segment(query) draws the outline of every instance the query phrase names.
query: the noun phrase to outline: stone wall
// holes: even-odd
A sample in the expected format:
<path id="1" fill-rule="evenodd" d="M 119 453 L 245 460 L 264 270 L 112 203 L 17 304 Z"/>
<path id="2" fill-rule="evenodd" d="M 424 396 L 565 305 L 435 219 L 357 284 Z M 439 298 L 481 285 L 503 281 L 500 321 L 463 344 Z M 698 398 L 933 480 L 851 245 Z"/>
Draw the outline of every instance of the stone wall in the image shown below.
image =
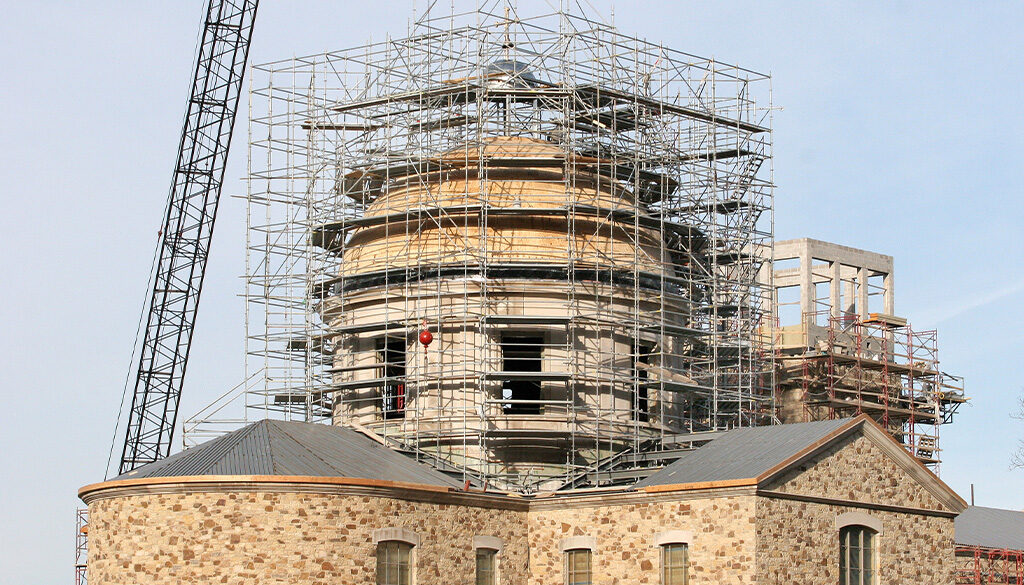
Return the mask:
<path id="1" fill-rule="evenodd" d="M 882 531 L 877 541 L 878 583 L 953 584 L 954 521 L 948 517 L 879 509 L 868 506 L 842 506 L 822 502 L 759 497 L 757 503 L 757 570 L 762 583 L 783 585 L 794 583 L 831 585 L 838 582 L 839 545 L 836 517 L 847 512 L 865 513 L 882 523 Z M 935 497 L 870 440 L 862 435 L 834 445 L 811 461 L 795 468 L 768 486 L 771 490 L 788 494 L 878 504 L 941 511 L 946 509 Z"/>
<path id="2" fill-rule="evenodd" d="M 952 515 L 960 509 L 955 501 L 926 487 L 934 482 L 894 444 L 882 446 L 859 432 L 761 485 L 660 492 L 604 492 L 532 499 L 391 487 L 236 481 L 115 486 L 90 492 L 89 582 L 93 585 L 132 583 L 242 583 L 374 584 L 376 575 L 374 530 L 392 527 L 415 531 L 420 542 L 415 550 L 415 585 L 453 585 L 473 583 L 475 569 L 474 536 L 493 536 L 504 542 L 499 571 L 501 585 L 559 585 L 564 583 L 562 544 L 566 538 L 583 537 L 593 546 L 593 583 L 603 585 L 659 584 L 660 561 L 657 534 L 672 531 L 688 536 L 690 584 L 831 585 L 838 582 L 838 516 L 847 513 L 867 514 L 882 527 L 877 542 L 879 583 L 952 584 L 955 570 Z"/>
<path id="3" fill-rule="evenodd" d="M 212 583 L 237 584 L 300 583 L 305 585 L 372 584 L 376 582 L 376 548 L 372 541 L 374 529 L 390 526 L 404 527 L 417 533 L 422 541 L 416 548 L 416 584 L 421 585 L 448 585 L 473 582 L 475 571 L 474 535 L 487 535 L 501 537 L 506 545 L 500 569 L 501 585 L 518 585 L 526 582 L 526 512 L 398 500 L 380 497 L 319 493 L 286 493 L 242 491 L 195 492 L 142 495 L 97 500 L 90 503 L 89 585 L 168 583 Z"/>
<path id="4" fill-rule="evenodd" d="M 653 540 L 660 531 L 679 530 L 691 532 L 693 537 L 689 544 L 691 585 L 755 583 L 754 499 L 752 495 L 683 499 L 686 495 L 676 493 L 674 501 L 662 501 L 530 510 L 530 585 L 561 585 L 564 581 L 561 543 L 564 538 L 575 536 L 591 536 L 597 541 L 592 559 L 593 583 L 603 585 L 660 584 L 660 551 Z"/>
<path id="5" fill-rule="evenodd" d="M 758 497 L 757 512 L 757 570 L 761 584 L 778 585 L 798 583 L 809 585 L 831 585 L 838 583 L 839 543 L 835 520 L 838 515 L 848 512 L 866 512 L 883 523 L 883 530 L 877 541 L 878 582 L 896 584 L 953 584 L 953 522 L 951 518 L 931 517 L 805 502 Z"/>
<path id="6" fill-rule="evenodd" d="M 870 439 L 861 434 L 834 444 L 812 461 L 792 468 L 766 488 L 778 491 L 862 502 L 870 502 L 933 510 L 943 510 L 947 509 L 923 485 L 909 476 L 907 472 Z"/>
<path id="7" fill-rule="evenodd" d="M 496 536 L 504 541 L 499 570 L 501 585 L 559 585 L 564 582 L 561 540 L 573 536 L 590 536 L 597 542 L 592 563 L 595 584 L 659 583 L 660 551 L 654 540 L 659 533 L 675 529 L 690 534 L 691 584 L 755 583 L 754 496 L 748 495 L 687 499 L 685 494 L 653 497 L 637 494 L 627 497 L 627 503 L 520 511 L 401 500 L 377 496 L 266 491 L 190 491 L 182 493 L 144 494 L 94 500 L 90 505 L 90 584 L 191 582 L 240 584 L 244 583 L 375 584 L 376 565 L 373 531 L 383 527 L 404 527 L 421 537 L 416 550 L 416 585 L 448 585 L 473 582 L 475 566 L 473 536 Z"/>

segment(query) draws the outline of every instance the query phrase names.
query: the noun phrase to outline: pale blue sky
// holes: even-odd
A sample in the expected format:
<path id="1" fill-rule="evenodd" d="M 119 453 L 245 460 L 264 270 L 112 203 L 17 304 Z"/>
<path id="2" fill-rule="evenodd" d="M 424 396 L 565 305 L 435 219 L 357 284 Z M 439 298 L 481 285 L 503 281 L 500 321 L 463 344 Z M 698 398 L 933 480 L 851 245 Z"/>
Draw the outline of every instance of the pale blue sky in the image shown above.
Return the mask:
<path id="1" fill-rule="evenodd" d="M 776 210 L 778 238 L 813 237 L 890 254 L 896 259 L 896 308 L 921 328 L 939 327 L 942 368 L 966 377 L 971 402 L 943 432 L 943 478 L 966 497 L 973 481 L 979 505 L 1024 508 L 1024 470 L 1008 471 L 1008 459 L 1024 429 L 1008 415 L 1024 386 L 1018 360 L 1024 341 L 1024 266 L 1022 255 L 1024 128 L 1024 4 L 1019 2 L 811 3 L 663 1 L 615 3 L 615 24 L 622 30 L 681 50 L 773 73 L 775 102 Z M 0 59 L 4 72 L 0 95 L 0 332 L 3 404 L 0 410 L 0 510 L 0 581 L 27 585 L 71 582 L 75 490 L 102 478 L 178 137 L 204 0 L 165 2 L 0 2 Z M 181 412 L 189 414 L 241 380 L 243 220 L 241 200 L 224 198 Z M 405 32 L 412 2 L 263 1 L 251 54 L 256 62 L 343 48 Z M 227 195 L 242 194 L 245 157 L 244 130 L 229 162 Z M 522 0 L 519 11 L 533 14 L 542 3 Z M 606 14 L 610 3 L 594 2 Z"/>

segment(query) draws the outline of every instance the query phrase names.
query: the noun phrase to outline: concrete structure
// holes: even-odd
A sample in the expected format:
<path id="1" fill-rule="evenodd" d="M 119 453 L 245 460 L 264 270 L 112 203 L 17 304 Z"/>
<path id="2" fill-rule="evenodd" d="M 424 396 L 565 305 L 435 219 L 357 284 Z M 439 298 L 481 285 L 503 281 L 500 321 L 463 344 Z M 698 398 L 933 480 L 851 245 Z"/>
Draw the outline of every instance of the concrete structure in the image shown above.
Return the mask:
<path id="1" fill-rule="evenodd" d="M 830 318 L 850 317 L 874 313 L 894 315 L 894 264 L 891 256 L 807 238 L 774 242 L 773 254 L 774 285 L 776 290 L 774 313 L 780 328 L 778 349 L 813 347 L 820 341 L 827 338 L 826 328 Z"/>
<path id="2" fill-rule="evenodd" d="M 771 337 L 777 352 L 776 411 L 781 423 L 820 420 L 866 413 L 924 463 L 937 469 L 941 456 L 939 426 L 949 422 L 959 405 L 965 402 L 962 379 L 943 372 L 939 366 L 937 332 L 913 330 L 906 318 L 895 315 L 893 258 L 889 256 L 811 239 L 775 242 L 772 265 L 774 284 Z"/>
<path id="3" fill-rule="evenodd" d="M 380 542 L 402 542 L 411 545 L 411 584 L 424 585 L 474 582 L 476 548 L 497 550 L 497 584 L 563 584 L 567 550 L 590 551 L 589 583 L 660 583 L 663 547 L 685 543 L 688 556 L 686 570 L 690 583 L 835 584 L 840 572 L 840 532 L 853 525 L 875 534 L 870 566 L 879 583 L 951 583 L 954 574 L 953 519 L 967 504 L 866 417 L 852 419 L 729 431 L 633 486 L 609 490 L 541 493 L 531 497 L 451 486 L 452 480 L 410 458 L 388 464 L 394 478 L 419 478 L 419 483 L 339 476 L 337 470 L 351 465 L 366 470 L 366 452 L 383 449 L 370 439 L 344 429 L 300 423 L 259 423 L 126 477 L 82 488 L 80 493 L 91 509 L 89 583 L 239 583 L 263 582 L 371 584 L 377 581 Z M 315 457 L 313 451 L 337 440 L 351 446 L 351 453 L 334 452 L 329 466 Z M 726 452 L 741 455 L 720 465 Z M 267 474 L 249 473 L 260 466 Z"/>

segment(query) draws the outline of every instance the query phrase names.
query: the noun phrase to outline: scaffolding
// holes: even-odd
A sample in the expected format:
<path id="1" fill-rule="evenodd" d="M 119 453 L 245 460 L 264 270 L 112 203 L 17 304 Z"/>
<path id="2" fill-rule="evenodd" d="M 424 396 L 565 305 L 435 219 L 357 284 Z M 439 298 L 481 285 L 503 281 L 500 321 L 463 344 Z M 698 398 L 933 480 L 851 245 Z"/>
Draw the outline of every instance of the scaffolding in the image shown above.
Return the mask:
<path id="1" fill-rule="evenodd" d="M 75 577 L 75 585 L 86 585 L 87 581 L 88 547 L 88 508 L 76 509 L 75 538 L 75 561 L 74 565 Z"/>
<path id="2" fill-rule="evenodd" d="M 1024 585 L 1024 552 L 1017 550 L 975 546 L 958 545 L 955 552 L 957 565 L 955 579 L 955 584 L 972 585 L 988 585 L 992 584 L 1011 585 Z"/>
<path id="3" fill-rule="evenodd" d="M 808 238 L 775 242 L 771 266 L 774 288 L 771 312 L 773 346 L 778 351 L 776 401 L 777 413 L 782 423 L 830 419 L 867 414 L 924 464 L 938 472 L 940 463 L 939 426 L 950 422 L 961 404 L 965 402 L 963 379 L 939 370 L 937 331 L 913 329 L 906 319 L 895 315 L 894 264 L 892 256 Z"/>
<path id="4" fill-rule="evenodd" d="M 903 319 L 881 314 L 872 314 L 864 318 L 855 314 L 834 315 L 826 311 L 806 314 L 803 320 L 808 337 L 815 339 L 799 354 L 779 357 L 779 404 L 792 405 L 795 401 L 803 410 L 802 420 L 834 419 L 865 413 L 886 430 L 923 464 L 937 470 L 940 462 L 939 430 L 941 425 L 951 422 L 955 412 L 965 401 L 963 379 L 939 370 L 937 332 L 933 330 L 916 331 Z M 814 324 L 826 321 L 824 328 Z"/>
<path id="5" fill-rule="evenodd" d="M 563 11 L 527 18 L 495 1 L 469 13 L 427 14 L 410 25 L 406 38 L 252 67 L 250 99 L 246 288 L 248 418 L 267 415 L 349 425 L 479 484 L 526 492 L 578 483 L 624 454 L 660 448 L 670 436 L 773 422 L 774 353 L 764 323 L 771 287 L 761 266 L 772 247 L 771 90 L 768 76 L 634 38 L 590 17 Z M 416 340 L 424 330 L 436 338 L 429 346 Z"/>

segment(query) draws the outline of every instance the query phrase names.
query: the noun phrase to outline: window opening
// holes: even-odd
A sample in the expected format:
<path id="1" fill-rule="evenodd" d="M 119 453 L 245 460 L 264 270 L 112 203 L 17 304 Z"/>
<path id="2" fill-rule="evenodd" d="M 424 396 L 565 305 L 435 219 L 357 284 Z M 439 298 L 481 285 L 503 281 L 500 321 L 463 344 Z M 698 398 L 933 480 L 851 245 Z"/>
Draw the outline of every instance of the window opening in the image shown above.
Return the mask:
<path id="1" fill-rule="evenodd" d="M 566 567 L 565 565 L 566 585 L 591 585 L 592 581 L 591 574 L 591 551 L 587 549 L 566 550 L 565 555 Z"/>
<path id="2" fill-rule="evenodd" d="M 649 422 L 649 388 L 648 384 L 649 374 L 648 370 L 640 365 L 650 365 L 654 348 L 648 345 L 634 343 L 632 359 L 632 366 L 635 391 L 631 413 L 632 419 L 641 422 Z"/>
<path id="3" fill-rule="evenodd" d="M 776 291 L 776 317 L 778 320 L 778 325 L 784 327 L 794 325 L 802 324 L 801 291 L 801 286 L 797 285 L 790 286 L 778 287 Z"/>
<path id="4" fill-rule="evenodd" d="M 497 551 L 492 549 L 480 548 L 476 550 L 476 585 L 496 585 L 496 563 Z"/>
<path id="5" fill-rule="evenodd" d="M 683 543 L 674 543 L 662 545 L 662 585 L 687 585 L 688 544 Z"/>
<path id="6" fill-rule="evenodd" d="M 531 373 L 540 373 L 542 369 L 542 354 L 544 341 L 543 337 L 511 336 L 502 336 L 501 347 L 504 372 L 518 374 L 527 377 Z M 519 379 L 508 379 L 503 382 L 502 391 L 502 398 L 509 401 L 502 404 L 504 414 L 541 414 L 541 384 L 539 380 Z"/>
<path id="7" fill-rule="evenodd" d="M 841 528 L 840 533 L 840 585 L 875 585 L 875 560 L 874 547 L 876 534 L 874 530 L 862 525 L 851 525 Z"/>
<path id="8" fill-rule="evenodd" d="M 404 418 L 406 405 L 406 389 L 405 385 L 406 365 L 406 343 L 404 339 L 396 338 L 387 338 L 378 342 L 378 360 L 381 365 L 380 372 L 380 377 L 385 379 L 381 392 L 381 410 L 384 419 Z"/>
<path id="9" fill-rule="evenodd" d="M 396 541 L 383 541 L 378 544 L 377 551 L 377 585 L 411 585 L 411 575 L 410 564 L 412 545 L 407 543 Z"/>

